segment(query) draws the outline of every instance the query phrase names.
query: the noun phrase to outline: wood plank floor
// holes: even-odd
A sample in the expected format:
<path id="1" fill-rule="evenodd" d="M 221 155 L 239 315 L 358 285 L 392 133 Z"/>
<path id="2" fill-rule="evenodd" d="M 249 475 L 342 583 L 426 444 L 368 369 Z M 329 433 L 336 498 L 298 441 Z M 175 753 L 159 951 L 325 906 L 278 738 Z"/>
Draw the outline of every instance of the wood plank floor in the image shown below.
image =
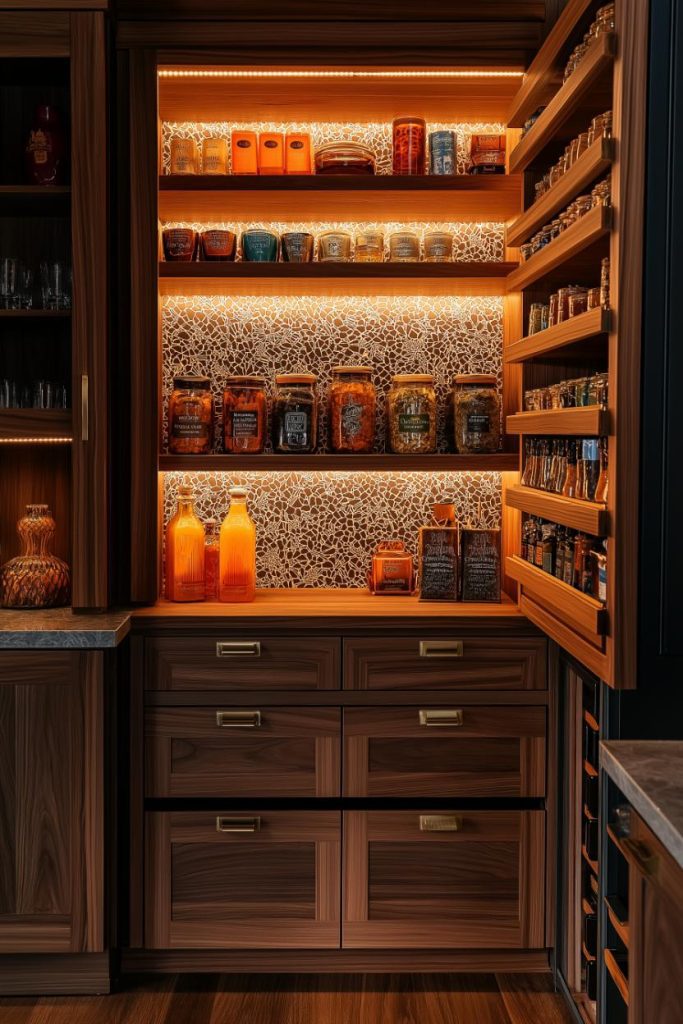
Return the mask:
<path id="1" fill-rule="evenodd" d="M 127 980 L 125 991 L 102 997 L 0 998 L 0 1024 L 571 1024 L 572 1019 L 562 997 L 554 992 L 550 975 L 417 974 L 413 975 L 311 975 L 293 976 L 185 975 Z"/>

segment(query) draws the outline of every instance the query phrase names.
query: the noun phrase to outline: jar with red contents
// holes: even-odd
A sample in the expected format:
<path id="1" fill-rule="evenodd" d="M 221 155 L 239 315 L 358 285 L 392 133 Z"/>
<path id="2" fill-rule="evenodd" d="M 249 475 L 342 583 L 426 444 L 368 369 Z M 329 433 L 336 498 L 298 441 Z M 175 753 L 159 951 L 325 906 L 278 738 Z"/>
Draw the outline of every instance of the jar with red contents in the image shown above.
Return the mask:
<path id="1" fill-rule="evenodd" d="M 398 175 L 421 175 L 425 173 L 426 132 L 426 123 L 424 119 L 417 117 L 401 117 L 393 120 L 393 174 Z"/>

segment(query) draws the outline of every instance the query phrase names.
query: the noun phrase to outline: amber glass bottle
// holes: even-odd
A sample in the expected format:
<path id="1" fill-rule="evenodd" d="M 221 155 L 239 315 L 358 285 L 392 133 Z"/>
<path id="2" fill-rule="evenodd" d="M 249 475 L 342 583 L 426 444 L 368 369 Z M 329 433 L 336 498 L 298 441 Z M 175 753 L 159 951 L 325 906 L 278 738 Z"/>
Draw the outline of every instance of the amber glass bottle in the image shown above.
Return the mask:
<path id="1" fill-rule="evenodd" d="M 178 507 L 175 515 L 168 524 L 166 534 L 166 592 L 168 600 L 181 602 L 198 601 L 205 599 L 205 533 L 203 525 L 194 512 L 191 486 L 181 485 L 178 491 Z"/>
<path id="2" fill-rule="evenodd" d="M 256 533 L 255 526 L 248 512 L 246 502 L 246 489 L 234 486 L 230 491 L 230 507 L 221 527 L 220 536 L 220 558 L 219 599 L 224 602 L 250 602 L 254 600 L 256 587 Z"/>

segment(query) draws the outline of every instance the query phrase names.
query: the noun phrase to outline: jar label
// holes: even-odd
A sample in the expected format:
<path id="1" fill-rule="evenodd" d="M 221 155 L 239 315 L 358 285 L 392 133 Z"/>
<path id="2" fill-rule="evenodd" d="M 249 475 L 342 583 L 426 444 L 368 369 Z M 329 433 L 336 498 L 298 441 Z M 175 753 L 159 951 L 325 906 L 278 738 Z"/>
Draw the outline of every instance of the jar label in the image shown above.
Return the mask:
<path id="1" fill-rule="evenodd" d="M 430 426 L 430 417 L 426 412 L 421 414 L 399 414 L 398 419 L 399 432 L 409 434 L 425 434 L 429 432 Z"/>
<path id="2" fill-rule="evenodd" d="M 244 410 L 232 412 L 232 438 L 253 438 L 258 437 L 259 432 L 258 427 L 258 414 L 256 411 Z"/>
<path id="3" fill-rule="evenodd" d="M 251 141 L 247 139 L 240 139 L 236 142 L 237 147 L 245 149 L 251 147 Z"/>
<path id="4" fill-rule="evenodd" d="M 272 149 L 277 148 L 278 144 L 279 143 L 275 140 L 265 140 L 264 145 L 265 148 L 269 148 Z"/>
<path id="5" fill-rule="evenodd" d="M 363 405 L 354 403 L 348 403 L 341 408 L 341 426 L 342 432 L 349 440 L 356 437 L 362 432 Z"/>
<path id="6" fill-rule="evenodd" d="M 288 444 L 293 445 L 305 445 L 308 440 L 308 415 L 304 412 L 292 411 L 285 413 L 284 420 L 284 429 Z"/>
<path id="7" fill-rule="evenodd" d="M 468 433 L 477 434 L 490 433 L 490 418 L 487 414 L 471 413 L 467 417 L 467 427 Z"/>
<path id="8" fill-rule="evenodd" d="M 304 145 L 303 141 L 299 140 L 290 141 L 289 145 L 291 149 L 303 149 Z"/>
<path id="9" fill-rule="evenodd" d="M 172 436 L 179 439 L 196 438 L 200 438 L 208 441 L 209 435 L 209 425 L 201 420 L 200 416 L 193 414 L 180 414 L 174 416 L 172 422 Z"/>

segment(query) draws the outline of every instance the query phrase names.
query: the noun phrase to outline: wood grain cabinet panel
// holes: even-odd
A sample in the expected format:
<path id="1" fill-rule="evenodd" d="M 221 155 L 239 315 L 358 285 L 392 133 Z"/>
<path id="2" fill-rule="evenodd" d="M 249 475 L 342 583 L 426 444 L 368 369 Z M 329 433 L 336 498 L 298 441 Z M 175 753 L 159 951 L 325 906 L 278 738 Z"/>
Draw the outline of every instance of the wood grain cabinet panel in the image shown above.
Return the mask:
<path id="1" fill-rule="evenodd" d="M 235 813 L 220 810 L 184 812 L 149 812 L 146 817 L 145 943 L 147 948 L 176 949 L 208 948 L 269 949 L 339 948 L 340 939 L 340 813 L 335 811 L 241 811 Z"/>
<path id="2" fill-rule="evenodd" d="M 0 953 L 98 952 L 103 950 L 102 817 L 102 654 L 98 652 L 20 652 L 0 652 Z"/>
<path id="3" fill-rule="evenodd" d="M 151 689 L 179 691 L 206 690 L 323 690 L 339 688 L 341 657 L 339 638 L 330 637 L 307 637 L 235 636 L 218 635 L 204 636 L 194 635 L 146 639 L 146 686 Z"/>
<path id="4" fill-rule="evenodd" d="M 493 949 L 536 948 L 544 947 L 545 819 L 544 811 L 425 811 L 349 811 L 344 814 L 344 876 L 342 945 L 346 948 L 489 948 Z"/>
<path id="5" fill-rule="evenodd" d="M 196 708 L 154 708 L 146 712 L 146 788 L 148 797 L 337 797 L 340 790 L 340 749 L 341 711 L 335 708 L 301 709 L 271 708 L 255 705 L 254 709 L 217 706 Z"/>
<path id="6" fill-rule="evenodd" d="M 493 637 L 443 637 L 439 639 L 402 636 L 385 640 L 374 638 L 349 638 L 344 641 L 344 687 L 350 689 L 375 690 L 412 690 L 449 688 L 504 689 L 546 689 L 546 640 L 542 637 L 520 637 L 500 639 Z"/>
<path id="7" fill-rule="evenodd" d="M 344 712 L 344 795 L 348 797 L 541 797 L 545 795 L 545 750 L 546 712 L 544 707 L 459 707 L 452 705 L 423 708 L 347 708 Z"/>

